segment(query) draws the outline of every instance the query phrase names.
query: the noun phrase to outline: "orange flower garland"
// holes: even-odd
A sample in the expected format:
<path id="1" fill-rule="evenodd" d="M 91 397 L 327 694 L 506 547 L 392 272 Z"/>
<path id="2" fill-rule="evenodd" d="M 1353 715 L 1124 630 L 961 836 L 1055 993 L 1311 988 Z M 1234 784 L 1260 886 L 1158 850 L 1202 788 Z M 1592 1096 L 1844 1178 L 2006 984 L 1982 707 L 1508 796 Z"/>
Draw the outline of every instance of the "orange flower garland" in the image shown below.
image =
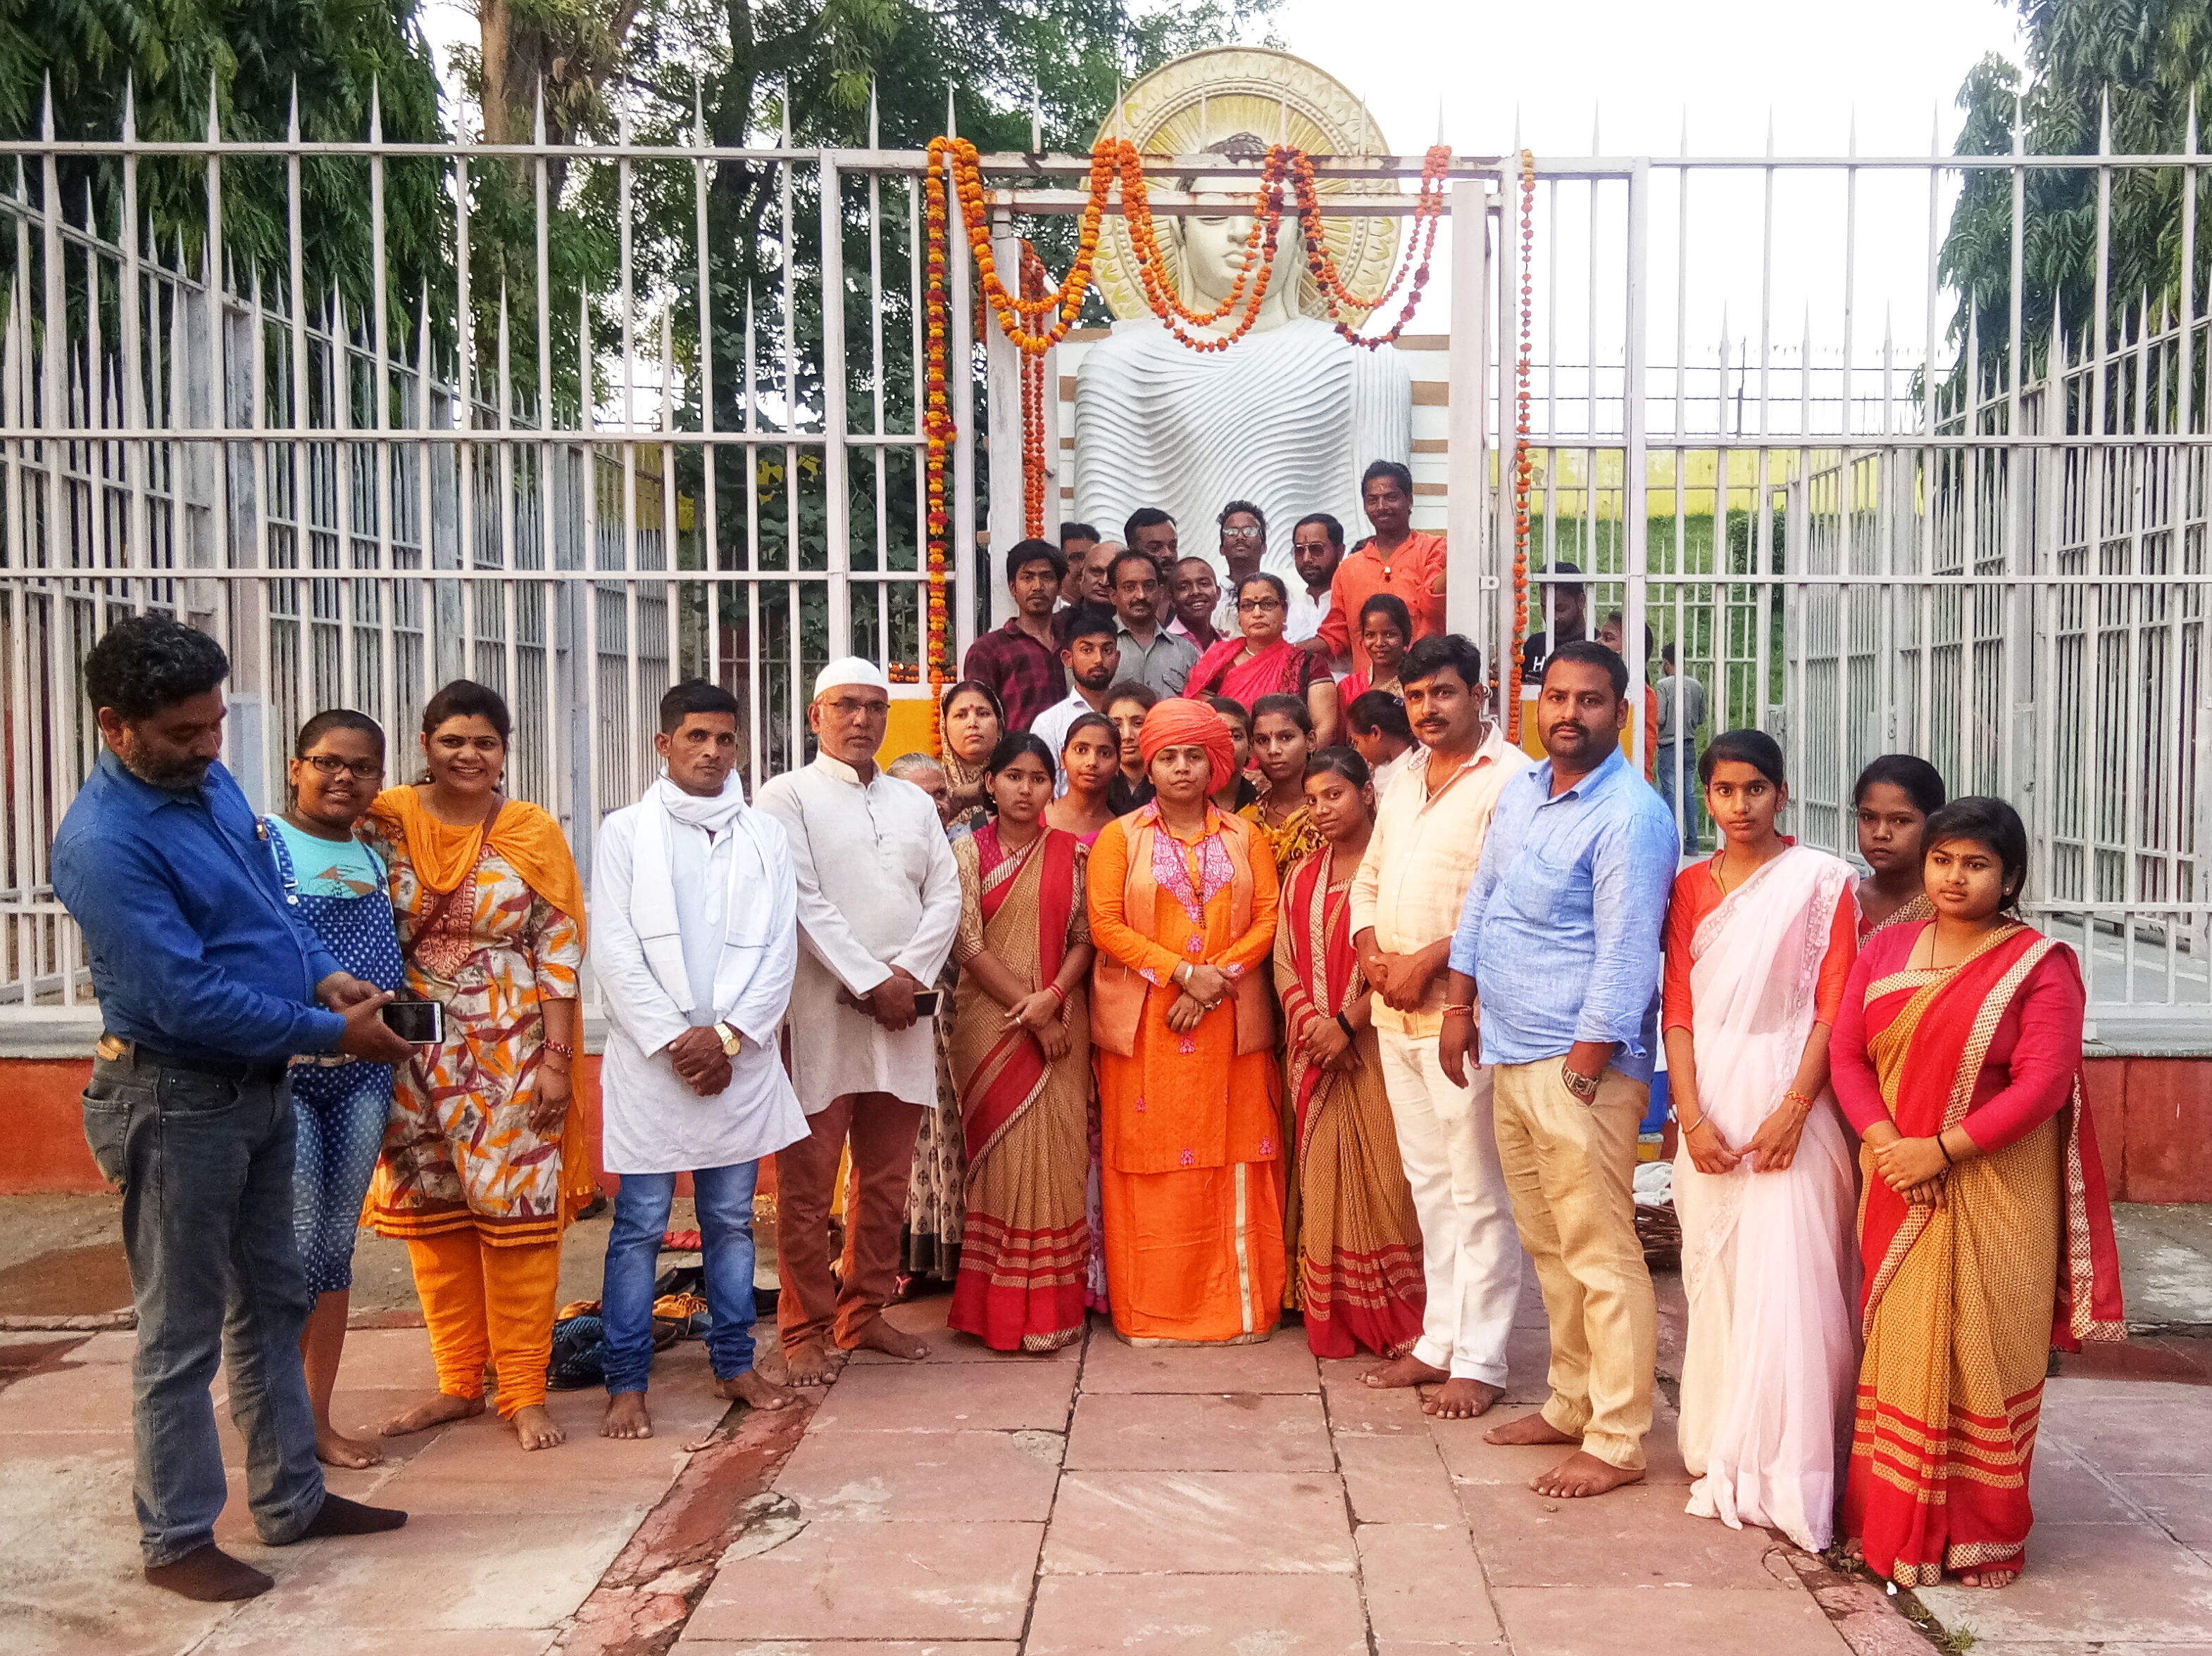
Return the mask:
<path id="1" fill-rule="evenodd" d="M 1387 287 L 1372 300 L 1352 294 L 1344 283 L 1325 243 L 1322 209 L 1311 159 L 1302 150 L 1285 151 L 1295 180 L 1297 211 L 1306 235 L 1307 261 L 1338 333 L 1348 341 L 1372 350 L 1395 341 L 1413 315 L 1428 278 L 1437 231 L 1445 206 L 1443 190 L 1452 155 L 1448 147 L 1436 144 L 1425 151 L 1421 184 L 1406 250 Z M 1382 336 L 1364 337 L 1341 318 L 1340 310 L 1346 307 L 1372 312 L 1382 308 L 1406 282 L 1410 274 L 1413 282 L 1397 321 Z"/>
<path id="2" fill-rule="evenodd" d="M 1043 538 L 1045 517 L 1046 458 L 1044 449 L 1045 359 L 1042 353 L 1024 352 L 1019 361 L 1024 446 L 1023 463 L 1024 535 L 1030 539 Z M 1048 275 L 1042 259 L 1025 239 L 1021 245 L 1021 286 L 1025 300 L 1042 294 Z"/>
<path id="3" fill-rule="evenodd" d="M 941 689 L 946 680 L 946 549 L 948 522 L 945 496 L 945 463 L 956 434 L 947 395 L 947 214 L 942 160 L 950 141 L 941 136 L 931 141 L 925 180 L 926 261 L 925 301 L 925 406 L 922 424 L 926 442 L 926 658 L 931 695 L 931 751 L 942 755 Z"/>
<path id="4" fill-rule="evenodd" d="M 1513 570 L 1514 616 L 1509 670 L 1509 738 L 1521 740 L 1522 641 L 1526 634 L 1528 616 L 1529 501 L 1534 462 L 1530 448 L 1531 412 L 1533 210 L 1536 181 L 1533 152 L 1524 148 L 1521 159 L 1521 270 L 1518 349 L 1516 358 L 1516 435 L 1514 465 L 1515 519 Z"/>

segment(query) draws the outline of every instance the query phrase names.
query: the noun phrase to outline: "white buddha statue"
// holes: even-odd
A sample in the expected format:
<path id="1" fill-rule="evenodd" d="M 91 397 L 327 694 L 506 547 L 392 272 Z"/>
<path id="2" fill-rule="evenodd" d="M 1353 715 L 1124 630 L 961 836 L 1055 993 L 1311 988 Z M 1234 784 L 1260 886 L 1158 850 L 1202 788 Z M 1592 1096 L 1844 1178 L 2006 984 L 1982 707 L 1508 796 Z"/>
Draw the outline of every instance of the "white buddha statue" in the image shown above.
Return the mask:
<path id="1" fill-rule="evenodd" d="M 1178 342 L 1162 321 L 1150 316 L 1121 321 L 1079 362 L 1075 397 L 1075 518 L 1116 526 L 1139 507 L 1160 507 L 1176 519 L 1183 554 L 1216 557 L 1215 517 L 1230 500 L 1250 500 L 1267 514 L 1266 568 L 1291 579 L 1291 529 L 1298 518 L 1317 511 L 1334 513 L 1355 541 L 1364 533 L 1358 482 L 1365 466 L 1379 458 L 1405 463 L 1410 455 L 1411 372 L 1392 347 L 1371 350 L 1346 342 L 1328 322 L 1302 315 L 1297 303 L 1306 259 L 1295 215 L 1284 214 L 1269 289 L 1252 329 L 1224 351 L 1200 353 Z M 1249 215 L 1158 217 L 1159 236 L 1179 254 L 1180 293 L 1187 308 L 1201 312 L 1218 307 L 1232 289 L 1253 221 Z M 1207 147 L 1215 153 L 1264 157 L 1266 142 L 1244 132 Z M 1243 311 L 1238 307 L 1206 332 L 1226 334 Z"/>

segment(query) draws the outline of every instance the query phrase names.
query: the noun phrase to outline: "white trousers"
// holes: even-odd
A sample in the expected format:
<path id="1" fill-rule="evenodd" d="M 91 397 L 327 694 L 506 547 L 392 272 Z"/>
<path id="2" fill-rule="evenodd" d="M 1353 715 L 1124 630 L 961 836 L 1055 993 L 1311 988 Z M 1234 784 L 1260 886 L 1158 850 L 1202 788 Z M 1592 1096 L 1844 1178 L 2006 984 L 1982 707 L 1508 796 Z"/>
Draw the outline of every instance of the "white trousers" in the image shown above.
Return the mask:
<path id="1" fill-rule="evenodd" d="M 1422 1334 L 1413 1350 L 1418 1360 L 1459 1377 L 1503 1386 L 1507 1377 L 1506 1349 L 1519 1295 L 1523 1259 L 1493 1128 L 1492 1073 L 1488 1066 L 1473 1066 L 1468 1087 L 1455 1087 L 1441 1069 L 1437 1036 L 1417 1037 L 1376 1028 L 1384 1083 L 1422 1234 L 1426 1297 Z"/>

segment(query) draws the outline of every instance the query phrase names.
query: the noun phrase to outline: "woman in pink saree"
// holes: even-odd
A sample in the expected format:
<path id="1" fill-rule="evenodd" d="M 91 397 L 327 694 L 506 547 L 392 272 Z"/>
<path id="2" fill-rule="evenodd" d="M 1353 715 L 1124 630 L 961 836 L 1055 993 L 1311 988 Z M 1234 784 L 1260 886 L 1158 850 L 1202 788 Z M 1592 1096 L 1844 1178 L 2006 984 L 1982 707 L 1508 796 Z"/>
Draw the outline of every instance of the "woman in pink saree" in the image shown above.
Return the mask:
<path id="1" fill-rule="evenodd" d="M 1718 852 L 1679 876 L 1667 922 L 1663 1021 L 1671 1084 L 1682 1133 L 1673 1177 L 1690 1315 L 1680 1389 L 1680 1444 L 1694 1483 L 1686 1510 L 1739 1527 L 1747 1523 L 1778 1528 L 1811 1552 L 1832 1540 L 1838 1440 L 1846 1419 L 1858 1353 L 1851 1305 L 1854 1185 L 1849 1135 L 1829 1087 L 1828 1043 L 1855 952 L 1856 915 L 1847 864 L 1777 834 L 1774 819 L 1788 800 L 1781 749 L 1765 733 L 1737 730 L 1716 737 L 1699 763 L 1706 804 L 1724 838 Z"/>
<path id="2" fill-rule="evenodd" d="M 1313 725 L 1312 747 L 1316 749 L 1337 741 L 1338 688 L 1328 669 L 1326 658 L 1285 640 L 1283 634 L 1288 614 L 1287 586 L 1278 576 L 1261 571 L 1245 578 L 1238 585 L 1237 611 L 1241 636 L 1224 638 L 1206 652 L 1191 670 L 1183 694 L 1188 697 L 1222 695 L 1251 710 L 1264 695 L 1289 695 L 1305 700 Z"/>

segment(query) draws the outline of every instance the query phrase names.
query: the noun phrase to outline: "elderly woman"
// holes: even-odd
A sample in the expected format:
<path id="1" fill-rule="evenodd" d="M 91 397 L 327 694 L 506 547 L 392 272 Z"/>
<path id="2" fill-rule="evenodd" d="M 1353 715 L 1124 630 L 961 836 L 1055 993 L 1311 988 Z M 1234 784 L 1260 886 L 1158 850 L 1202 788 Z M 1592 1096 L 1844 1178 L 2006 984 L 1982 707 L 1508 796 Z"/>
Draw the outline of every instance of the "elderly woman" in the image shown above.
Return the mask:
<path id="1" fill-rule="evenodd" d="M 1156 796 L 1152 803 L 1105 827 L 1091 852 L 1088 883 L 1093 968 L 1091 1028 L 1102 1102 L 1104 1229 L 1113 1324 L 1120 1337 L 1136 1344 L 1191 1344 L 1263 1340 L 1279 1319 L 1285 1286 L 1283 1160 L 1271 974 L 1279 886 L 1273 853 L 1253 824 L 1223 813 L 1208 800 L 1218 775 L 1234 767 L 1234 749 L 1223 720 L 1205 704 L 1178 698 L 1161 701 L 1146 717 L 1140 737 Z"/>
<path id="2" fill-rule="evenodd" d="M 483 1412 L 486 1362 L 496 1367 L 498 1410 L 526 1450 L 557 1446 L 565 1435 L 544 1406 L 563 1228 L 592 1193 L 588 1143 L 580 1113 L 571 1113 L 570 1071 L 579 1041 L 578 980 L 584 949 L 582 887 L 556 822 L 539 807 L 500 793 L 512 726 L 505 701 L 488 687 L 460 679 L 433 696 L 421 722 L 427 779 L 381 792 L 369 810 L 372 844 L 385 854 L 404 963 L 405 994 L 444 1005 L 445 1035 L 399 1072 L 393 1116 L 369 1198 L 369 1223 L 381 1234 L 406 1240 L 437 1368 L 439 1396 L 386 1424 L 387 1436 Z"/>
<path id="3" fill-rule="evenodd" d="M 1288 612 L 1287 586 L 1278 576 L 1262 571 L 1245 577 L 1237 589 L 1237 618 L 1242 636 L 1220 640 L 1201 657 L 1187 680 L 1186 695 L 1194 697 L 1217 693 L 1252 708 L 1262 696 L 1295 695 L 1306 701 L 1311 717 L 1313 745 L 1328 746 L 1336 741 L 1339 695 L 1324 658 L 1287 641 L 1283 635 Z"/>

